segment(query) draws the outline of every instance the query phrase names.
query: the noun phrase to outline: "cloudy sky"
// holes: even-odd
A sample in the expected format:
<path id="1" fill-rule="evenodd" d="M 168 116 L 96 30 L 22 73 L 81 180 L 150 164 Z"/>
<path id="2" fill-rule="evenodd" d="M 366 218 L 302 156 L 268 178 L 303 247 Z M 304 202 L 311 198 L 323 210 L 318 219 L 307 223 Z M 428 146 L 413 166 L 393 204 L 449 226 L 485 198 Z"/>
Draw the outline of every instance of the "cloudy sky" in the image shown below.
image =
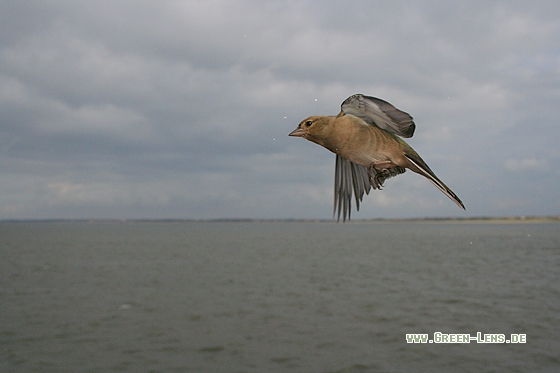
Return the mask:
<path id="1" fill-rule="evenodd" d="M 91 218 L 332 218 L 334 155 L 314 143 L 286 136 L 308 115 L 337 115 L 341 102 L 351 94 L 362 93 L 383 98 L 414 117 L 418 130 L 409 142 L 444 182 L 460 196 L 468 209 L 465 213 L 423 177 L 410 172 L 387 181 L 384 190 L 371 192 L 354 218 L 459 217 L 560 214 L 560 1 L 261 1 L 103 0 L 0 1 L 0 219 Z"/>

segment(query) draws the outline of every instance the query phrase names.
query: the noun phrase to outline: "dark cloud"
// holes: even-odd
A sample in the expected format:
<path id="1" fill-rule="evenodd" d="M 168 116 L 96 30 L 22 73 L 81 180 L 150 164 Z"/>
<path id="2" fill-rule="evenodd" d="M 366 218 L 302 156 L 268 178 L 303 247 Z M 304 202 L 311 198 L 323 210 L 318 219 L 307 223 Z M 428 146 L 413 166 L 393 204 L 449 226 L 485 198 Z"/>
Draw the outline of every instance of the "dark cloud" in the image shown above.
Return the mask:
<path id="1" fill-rule="evenodd" d="M 554 188 L 560 176 L 557 151 L 560 74 L 558 3 L 552 2 L 362 2 L 140 1 L 54 2 L 29 4 L 4 2 L 0 7 L 0 186 L 0 218 L 207 218 L 230 217 L 282 218 L 292 217 L 329 218 L 332 210 L 333 155 L 313 144 L 286 136 L 302 119 L 311 114 L 337 114 L 341 100 L 356 92 L 380 96 L 413 115 L 419 130 L 410 142 L 436 172 L 465 201 L 468 215 L 557 215 L 560 201 Z M 466 216 L 426 181 L 409 173 L 388 181 L 385 190 L 369 195 L 358 217 Z"/>

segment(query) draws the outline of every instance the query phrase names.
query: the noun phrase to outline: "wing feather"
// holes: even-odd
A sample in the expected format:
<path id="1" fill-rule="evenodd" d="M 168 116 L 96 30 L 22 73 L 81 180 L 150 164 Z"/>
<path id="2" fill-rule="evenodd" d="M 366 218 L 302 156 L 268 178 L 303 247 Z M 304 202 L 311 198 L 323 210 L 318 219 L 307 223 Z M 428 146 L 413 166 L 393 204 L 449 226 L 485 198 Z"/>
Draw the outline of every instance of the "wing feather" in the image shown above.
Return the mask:
<path id="1" fill-rule="evenodd" d="M 367 96 L 360 94 L 354 94 L 346 99 L 341 105 L 341 109 L 344 114 L 351 114 L 360 118 L 370 125 L 374 125 L 382 129 L 405 138 L 413 137 L 415 129 L 415 124 L 412 117 L 407 113 L 398 109 L 391 104 L 381 99 L 375 97 Z"/>
<path id="2" fill-rule="evenodd" d="M 359 212 L 360 203 L 363 199 L 363 194 L 368 194 L 371 188 L 366 168 L 360 165 L 354 163 L 339 155 L 336 155 L 335 166 L 334 205 L 333 215 L 337 216 L 339 222 L 341 215 L 344 222 L 351 217 L 352 194 L 354 194 L 357 209 Z"/>

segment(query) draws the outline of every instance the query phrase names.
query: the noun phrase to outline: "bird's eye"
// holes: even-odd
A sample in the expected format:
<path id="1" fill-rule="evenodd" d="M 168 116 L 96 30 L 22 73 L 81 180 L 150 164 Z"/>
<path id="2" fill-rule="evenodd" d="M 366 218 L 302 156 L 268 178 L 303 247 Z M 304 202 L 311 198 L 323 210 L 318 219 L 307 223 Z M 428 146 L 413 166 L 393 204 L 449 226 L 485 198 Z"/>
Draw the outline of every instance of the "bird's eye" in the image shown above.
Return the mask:
<path id="1" fill-rule="evenodd" d="M 305 124 L 308 128 L 309 127 L 311 126 L 313 122 L 310 120 L 308 121 L 306 121 Z"/>

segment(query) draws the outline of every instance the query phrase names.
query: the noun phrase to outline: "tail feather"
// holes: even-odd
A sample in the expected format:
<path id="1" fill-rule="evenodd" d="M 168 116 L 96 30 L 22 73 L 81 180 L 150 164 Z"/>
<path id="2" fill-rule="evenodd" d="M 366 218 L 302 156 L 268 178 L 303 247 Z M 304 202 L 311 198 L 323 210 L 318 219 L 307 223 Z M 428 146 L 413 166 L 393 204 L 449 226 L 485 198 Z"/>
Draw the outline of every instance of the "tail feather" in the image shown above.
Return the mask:
<path id="1" fill-rule="evenodd" d="M 466 209 L 464 205 L 458 196 L 439 179 L 428 166 L 421 158 L 415 159 L 408 155 L 404 155 L 411 164 L 409 168 L 413 171 L 418 173 L 424 176 L 428 179 L 439 189 L 461 208 L 466 211 Z"/>

